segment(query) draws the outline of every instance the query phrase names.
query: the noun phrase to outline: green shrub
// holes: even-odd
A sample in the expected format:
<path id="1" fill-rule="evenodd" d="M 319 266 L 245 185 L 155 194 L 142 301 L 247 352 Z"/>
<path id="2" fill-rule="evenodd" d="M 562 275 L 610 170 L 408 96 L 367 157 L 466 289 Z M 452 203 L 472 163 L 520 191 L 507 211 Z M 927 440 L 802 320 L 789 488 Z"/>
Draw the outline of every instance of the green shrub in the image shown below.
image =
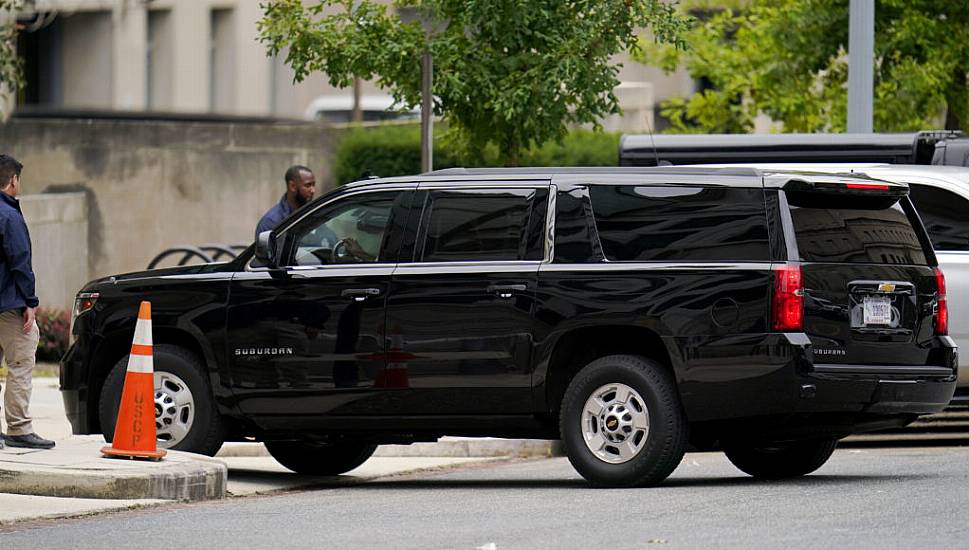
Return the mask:
<path id="1" fill-rule="evenodd" d="M 337 147 L 333 171 L 336 182 L 340 185 L 371 175 L 386 177 L 416 174 L 420 172 L 420 128 L 416 125 L 404 125 L 354 129 L 348 132 Z M 521 166 L 617 166 L 619 133 L 607 133 L 578 129 L 572 131 L 560 142 L 549 142 L 539 147 L 534 147 L 522 154 Z M 486 150 L 481 161 L 473 161 L 451 148 L 442 139 L 436 139 L 434 149 L 434 168 L 439 169 L 460 166 L 503 166 L 502 162 L 494 148 Z"/>

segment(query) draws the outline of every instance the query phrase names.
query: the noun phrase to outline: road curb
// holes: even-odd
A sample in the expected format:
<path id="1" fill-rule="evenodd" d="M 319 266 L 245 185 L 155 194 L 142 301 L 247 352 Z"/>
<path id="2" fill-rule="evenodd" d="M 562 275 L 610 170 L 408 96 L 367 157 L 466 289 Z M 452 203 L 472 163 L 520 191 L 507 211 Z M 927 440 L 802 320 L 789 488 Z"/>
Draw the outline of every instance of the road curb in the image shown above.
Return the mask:
<path id="1" fill-rule="evenodd" d="M 155 499 L 193 501 L 224 498 L 226 493 L 227 467 L 222 461 L 189 453 L 170 451 L 164 461 L 156 462 L 101 458 L 99 449 L 105 444 L 100 437 L 73 438 L 57 442 L 56 449 L 44 451 L 8 448 L 0 453 L 0 493 L 61 497 L 128 500 L 133 499 Z"/>
<path id="2" fill-rule="evenodd" d="M 381 445 L 373 456 L 379 457 L 542 457 L 565 456 L 560 441 L 553 440 L 482 438 L 443 438 L 436 442 L 415 443 L 408 445 Z M 262 443 L 225 443 L 216 457 L 247 457 L 270 456 Z"/>

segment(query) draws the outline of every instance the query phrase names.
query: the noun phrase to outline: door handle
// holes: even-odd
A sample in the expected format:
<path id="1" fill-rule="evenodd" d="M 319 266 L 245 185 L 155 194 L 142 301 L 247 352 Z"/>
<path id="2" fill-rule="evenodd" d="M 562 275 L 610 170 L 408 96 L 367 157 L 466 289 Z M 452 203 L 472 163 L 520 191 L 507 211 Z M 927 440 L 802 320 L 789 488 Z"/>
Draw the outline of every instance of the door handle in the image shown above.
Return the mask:
<path id="1" fill-rule="evenodd" d="M 378 288 L 360 288 L 358 289 L 345 289 L 341 292 L 341 296 L 345 297 L 349 297 L 356 302 L 361 302 L 366 300 L 367 298 L 380 295 L 382 291 Z"/>
<path id="2" fill-rule="evenodd" d="M 511 284 L 509 285 L 491 285 L 487 287 L 487 291 L 494 294 L 498 297 L 504 299 L 511 299 L 515 293 L 525 292 L 527 289 L 527 285 L 523 284 Z"/>

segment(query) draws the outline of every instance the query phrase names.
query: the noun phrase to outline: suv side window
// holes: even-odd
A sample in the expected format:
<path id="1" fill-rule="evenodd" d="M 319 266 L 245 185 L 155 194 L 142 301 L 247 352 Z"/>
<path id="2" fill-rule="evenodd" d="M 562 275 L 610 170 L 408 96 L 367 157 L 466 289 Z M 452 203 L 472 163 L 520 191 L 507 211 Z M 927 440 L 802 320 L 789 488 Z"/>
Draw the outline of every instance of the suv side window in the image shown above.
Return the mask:
<path id="1" fill-rule="evenodd" d="M 603 253 L 608 261 L 734 261 L 770 261 L 770 255 L 764 191 L 756 188 L 689 187 L 620 185 L 614 186 L 592 185 L 590 190 L 596 226 Z"/>
<path id="2" fill-rule="evenodd" d="M 287 240 L 289 253 L 285 265 L 294 266 L 388 262 L 396 259 L 381 258 L 381 254 L 387 255 L 386 241 L 390 233 L 386 230 L 395 201 L 403 197 L 406 192 L 391 191 L 387 192 L 365 193 L 338 201 L 311 214 L 288 232 Z"/>
<path id="3" fill-rule="evenodd" d="M 958 195 L 949 191 L 924 185 L 912 184 L 910 188 L 910 197 L 924 223 L 933 245 L 936 250 L 960 251 L 969 249 L 969 201 Z"/>
<path id="4" fill-rule="evenodd" d="M 530 259 L 527 237 L 533 204 L 539 195 L 546 197 L 548 193 L 535 189 L 464 189 L 460 190 L 433 190 L 428 192 L 424 208 L 422 228 L 415 257 L 417 262 L 502 261 Z"/>

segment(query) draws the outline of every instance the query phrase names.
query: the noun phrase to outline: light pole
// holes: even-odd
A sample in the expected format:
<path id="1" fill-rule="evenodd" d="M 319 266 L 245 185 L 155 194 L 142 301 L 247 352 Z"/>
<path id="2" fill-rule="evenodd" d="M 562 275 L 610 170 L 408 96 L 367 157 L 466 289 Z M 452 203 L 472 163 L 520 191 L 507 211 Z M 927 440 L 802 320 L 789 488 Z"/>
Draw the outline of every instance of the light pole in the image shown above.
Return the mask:
<path id="1" fill-rule="evenodd" d="M 404 24 L 419 20 L 425 36 L 425 47 L 421 57 L 421 172 L 428 172 L 433 170 L 433 59 L 430 47 L 433 36 L 445 31 L 450 21 L 438 19 L 425 8 L 421 7 L 402 8 L 399 15 Z"/>
<path id="2" fill-rule="evenodd" d="M 421 112 L 421 171 L 425 173 L 433 170 L 433 99 L 432 94 L 433 72 L 433 58 L 428 45 L 422 55 L 422 78 L 421 97 L 422 101 Z M 427 30 L 425 26 L 425 34 Z"/>
<path id="3" fill-rule="evenodd" d="M 873 77 L 874 21 L 875 6 L 874 0 L 850 0 L 849 17 L 849 63 L 847 129 L 848 133 L 871 133 L 873 129 Z"/>

